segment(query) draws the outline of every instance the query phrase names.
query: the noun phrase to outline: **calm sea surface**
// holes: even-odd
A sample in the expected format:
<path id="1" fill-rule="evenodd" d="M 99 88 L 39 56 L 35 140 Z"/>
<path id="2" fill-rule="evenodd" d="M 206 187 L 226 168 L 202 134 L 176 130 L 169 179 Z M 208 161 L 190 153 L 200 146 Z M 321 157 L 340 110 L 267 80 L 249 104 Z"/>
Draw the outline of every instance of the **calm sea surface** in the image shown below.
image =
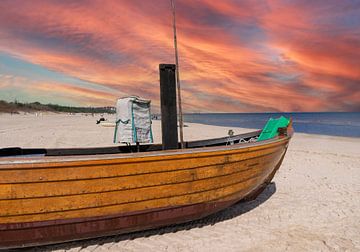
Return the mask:
<path id="1" fill-rule="evenodd" d="M 360 112 L 351 112 L 347 113 L 341 112 L 327 112 L 325 113 L 315 112 L 313 113 L 211 113 L 189 114 L 184 114 L 184 121 L 187 122 L 198 123 L 230 127 L 238 127 L 260 129 L 264 126 L 267 120 L 271 117 L 276 118 L 282 115 L 286 117 L 293 117 L 293 125 L 295 132 L 300 132 L 312 134 L 317 134 L 337 136 L 356 137 L 360 137 Z"/>

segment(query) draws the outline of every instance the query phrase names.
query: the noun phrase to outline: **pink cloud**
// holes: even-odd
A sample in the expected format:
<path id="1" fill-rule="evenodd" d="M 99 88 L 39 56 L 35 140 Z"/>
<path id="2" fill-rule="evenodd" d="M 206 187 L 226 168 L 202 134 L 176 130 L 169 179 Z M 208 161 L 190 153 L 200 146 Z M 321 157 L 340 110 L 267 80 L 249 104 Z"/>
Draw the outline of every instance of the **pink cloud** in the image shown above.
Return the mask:
<path id="1" fill-rule="evenodd" d="M 229 112 L 278 110 L 283 111 L 346 110 L 350 107 L 340 99 L 332 98 L 337 94 L 348 99 L 355 107 L 359 105 L 358 91 L 360 56 L 357 46 L 360 42 L 360 35 L 344 25 L 339 24 L 333 18 L 337 9 L 332 8 L 335 3 L 307 5 L 300 1 L 242 1 L 240 5 L 237 1 L 186 0 L 178 2 L 178 31 L 181 77 L 186 111 L 215 111 Z M 93 101 L 98 104 L 111 105 L 112 98 L 125 94 L 135 94 L 152 99 L 155 106 L 159 105 L 158 63 L 174 63 L 170 5 L 167 1 L 160 1 L 155 4 L 150 1 L 92 1 L 71 3 L 47 1 L 15 1 L 0 1 L 0 51 L 19 57 L 24 60 L 79 79 L 108 87 L 118 92 L 95 91 L 90 88 L 79 88 L 69 83 L 59 85 L 59 93 L 85 103 Z M 49 86 L 39 83 L 39 92 L 48 90 Z M 349 16 L 349 9 L 344 1 L 342 12 Z"/>

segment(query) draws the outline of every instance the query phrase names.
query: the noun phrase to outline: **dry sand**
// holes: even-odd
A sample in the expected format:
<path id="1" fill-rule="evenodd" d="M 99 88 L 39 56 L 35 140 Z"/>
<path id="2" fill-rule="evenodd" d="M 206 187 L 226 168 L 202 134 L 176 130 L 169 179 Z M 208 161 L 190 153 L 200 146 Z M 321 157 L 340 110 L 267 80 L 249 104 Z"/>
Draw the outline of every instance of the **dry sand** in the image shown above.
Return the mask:
<path id="1" fill-rule="evenodd" d="M 75 115 L 47 113 L 39 114 L 14 115 L 6 114 L 0 114 L 0 148 L 17 146 L 22 147 L 45 147 L 49 148 L 80 147 L 90 147 L 109 146 L 113 145 L 114 127 L 103 127 L 95 122 L 101 117 L 98 115 L 93 116 L 89 115 Z M 184 127 L 185 140 L 191 140 L 202 139 L 226 136 L 230 128 L 225 128 L 221 127 L 187 123 L 184 125 L 192 127 Z M 161 134 L 160 121 L 154 119 L 153 124 L 153 134 L 155 143 L 161 143 Z M 115 115 L 106 115 L 104 116 L 110 123 L 115 121 Z M 239 128 L 234 130 L 235 134 L 239 133 L 248 132 L 248 130 Z"/>
<path id="2" fill-rule="evenodd" d="M 221 212 L 204 219 L 185 224 L 136 233 L 69 243 L 39 248 L 36 250 L 79 251 L 276 251 L 360 251 L 360 139 L 302 134 L 297 133 L 292 140 L 286 157 L 272 184 L 254 201 L 246 203 L 239 203 Z M 62 114 L 46 114 L 41 116 L 29 115 L 0 115 L 0 148 L 13 146 L 28 147 L 74 147 L 107 146 L 112 145 L 113 129 L 95 125 L 96 116 L 70 116 Z M 186 123 L 185 133 L 186 139 L 197 139 L 225 136 L 230 128 Z M 161 138 L 159 121 L 153 121 L 155 141 L 159 142 Z M 238 134 L 249 130 L 239 128 L 232 129 Z M 113 121 L 113 116 L 108 118 Z"/>

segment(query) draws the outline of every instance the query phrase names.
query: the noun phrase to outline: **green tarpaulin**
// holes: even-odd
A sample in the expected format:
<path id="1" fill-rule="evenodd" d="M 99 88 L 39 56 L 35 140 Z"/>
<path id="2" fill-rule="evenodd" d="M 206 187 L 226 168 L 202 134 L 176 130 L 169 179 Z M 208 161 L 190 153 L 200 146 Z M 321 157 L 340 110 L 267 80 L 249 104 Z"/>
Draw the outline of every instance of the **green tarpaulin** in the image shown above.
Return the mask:
<path id="1" fill-rule="evenodd" d="M 280 116 L 282 117 L 276 119 L 270 118 L 263 129 L 258 139 L 258 141 L 260 141 L 270 139 L 276 136 L 278 136 L 278 129 L 281 128 L 286 127 L 289 125 L 290 119 L 288 119 L 283 116 Z"/>

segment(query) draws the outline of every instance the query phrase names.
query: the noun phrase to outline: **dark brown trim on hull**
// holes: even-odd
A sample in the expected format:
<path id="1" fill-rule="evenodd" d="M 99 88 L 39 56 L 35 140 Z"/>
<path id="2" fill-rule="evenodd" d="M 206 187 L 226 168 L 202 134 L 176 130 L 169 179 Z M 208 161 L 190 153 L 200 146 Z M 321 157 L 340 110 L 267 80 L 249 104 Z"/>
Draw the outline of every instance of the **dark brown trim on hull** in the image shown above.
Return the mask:
<path id="1" fill-rule="evenodd" d="M 131 214 L 123 215 L 88 218 L 69 220 L 43 221 L 30 223 L 8 224 L 0 224 L 0 249 L 5 249 L 34 246 L 58 243 L 99 237 L 126 233 L 155 228 L 172 224 L 177 224 L 202 218 L 221 210 L 237 202 L 240 199 L 236 199 L 196 204 L 178 207 L 174 207 L 163 209 L 158 209 L 145 212 L 140 212 Z"/>
<path id="2" fill-rule="evenodd" d="M 134 153 L 138 152 L 136 145 L 128 146 L 120 145 L 122 146 L 103 147 L 81 148 L 58 148 L 54 149 L 36 148 L 24 148 L 16 147 L 4 148 L 0 148 L 0 157 L 32 156 L 47 156 L 90 155 L 115 154 Z M 214 138 L 216 139 L 201 140 L 185 142 L 185 148 L 195 148 L 215 146 L 220 146 L 227 142 L 238 143 L 243 139 L 248 140 L 253 137 L 260 135 L 261 130 L 251 132 L 228 137 Z M 162 151 L 162 144 L 141 144 L 139 147 L 140 152 L 145 152 Z M 180 142 L 178 145 L 180 149 Z"/>

